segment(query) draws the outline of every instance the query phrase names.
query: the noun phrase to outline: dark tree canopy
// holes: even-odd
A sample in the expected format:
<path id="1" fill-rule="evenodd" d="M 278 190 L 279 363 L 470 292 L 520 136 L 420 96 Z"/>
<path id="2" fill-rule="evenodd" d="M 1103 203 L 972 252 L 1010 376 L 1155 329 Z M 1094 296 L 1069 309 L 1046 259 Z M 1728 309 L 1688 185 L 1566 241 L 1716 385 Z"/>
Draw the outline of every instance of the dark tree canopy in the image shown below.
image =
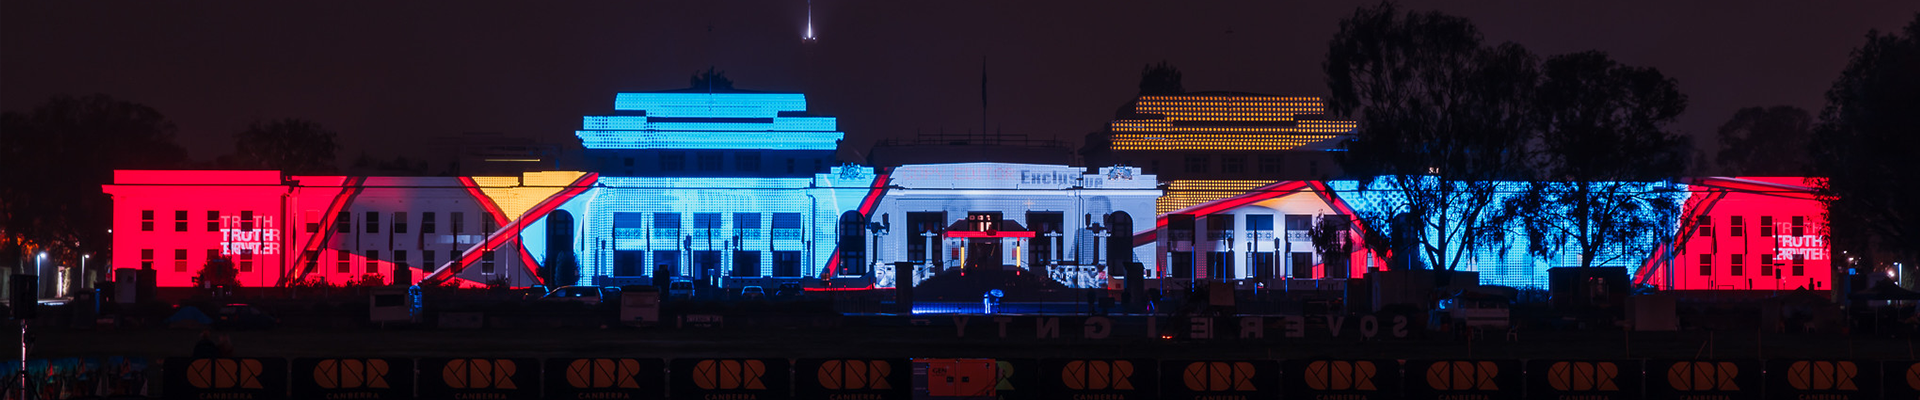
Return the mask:
<path id="1" fill-rule="evenodd" d="M 1808 152 L 1814 119 L 1806 110 L 1791 106 L 1749 107 L 1737 110 L 1730 120 L 1718 128 L 1717 134 L 1720 145 L 1716 160 L 1722 174 L 1732 176 L 1804 176 L 1810 166 Z"/>
<path id="2" fill-rule="evenodd" d="M 8 112 L 0 116 L 0 172 L 0 215 L 0 254 L 18 259 L 19 252 L 49 250 L 49 257 L 64 257 L 77 261 L 82 246 L 96 253 L 95 261 L 109 255 L 99 250 L 108 245 L 111 204 L 100 185 L 111 183 L 114 169 L 157 169 L 182 167 L 186 160 L 186 151 L 175 143 L 176 126 L 154 108 L 98 94 L 79 97 L 56 96 L 26 112 Z"/>
<path id="3" fill-rule="evenodd" d="M 1920 184 L 1920 163 L 1914 162 L 1915 151 L 1920 148 L 1920 12 L 1900 32 L 1885 34 L 1869 30 L 1864 44 L 1853 51 L 1847 64 L 1826 94 L 1827 104 L 1822 111 L 1812 141 L 1814 175 L 1828 178 L 1816 183 L 1826 203 L 1835 246 L 1891 255 L 1911 263 L 1920 253 Z"/>
<path id="4" fill-rule="evenodd" d="M 723 91 L 728 91 L 734 89 L 733 81 L 726 76 L 724 71 L 718 71 L 714 66 L 705 71 L 696 71 L 690 78 L 690 82 L 692 90 L 702 90 L 710 92 Z"/>
<path id="5" fill-rule="evenodd" d="M 1681 199 L 1669 188 L 1672 179 L 1684 170 L 1690 155 L 1690 141 L 1666 129 L 1687 107 L 1687 97 L 1677 89 L 1677 83 L 1654 69 L 1622 65 L 1600 52 L 1592 51 L 1550 57 L 1544 64 L 1545 77 L 1537 94 L 1541 127 L 1533 170 L 1538 175 L 1522 195 L 1508 199 L 1508 211 L 1517 213 L 1527 226 L 1530 253 L 1551 258 L 1570 247 L 1579 254 L 1578 266 L 1591 266 L 1648 256 L 1653 248 L 1640 243 L 1656 243 L 1679 213 Z"/>
<path id="6" fill-rule="evenodd" d="M 1139 84 L 1139 95 L 1144 96 L 1167 95 L 1176 95 L 1185 93 L 1182 81 L 1182 72 L 1165 61 L 1161 61 L 1158 65 L 1148 65 L 1143 67 Z"/>
<path id="7" fill-rule="evenodd" d="M 268 121 L 256 121 L 245 130 L 235 135 L 236 151 L 234 159 L 238 167 L 279 170 L 289 174 L 317 174 L 334 172 L 337 168 L 336 153 L 340 146 L 335 141 L 336 133 L 312 121 L 288 118 Z"/>
<path id="8" fill-rule="evenodd" d="M 1358 120 L 1361 127 L 1339 158 L 1342 168 L 1363 181 L 1363 189 L 1392 191 L 1394 200 L 1369 208 L 1385 211 L 1357 216 L 1369 226 L 1368 246 L 1390 246 L 1405 237 L 1421 250 L 1417 256 L 1404 251 L 1394 252 L 1395 264 L 1429 263 L 1436 268 L 1455 269 L 1465 258 L 1465 250 L 1481 247 L 1492 220 L 1489 210 L 1499 189 L 1493 181 L 1515 177 L 1525 162 L 1527 142 L 1536 124 L 1531 93 L 1539 77 L 1537 58 L 1517 44 L 1485 45 L 1478 29 L 1465 18 L 1434 12 L 1402 12 L 1391 2 L 1361 8 L 1340 22 L 1323 64 L 1331 93 L 1328 108 L 1333 114 Z"/>

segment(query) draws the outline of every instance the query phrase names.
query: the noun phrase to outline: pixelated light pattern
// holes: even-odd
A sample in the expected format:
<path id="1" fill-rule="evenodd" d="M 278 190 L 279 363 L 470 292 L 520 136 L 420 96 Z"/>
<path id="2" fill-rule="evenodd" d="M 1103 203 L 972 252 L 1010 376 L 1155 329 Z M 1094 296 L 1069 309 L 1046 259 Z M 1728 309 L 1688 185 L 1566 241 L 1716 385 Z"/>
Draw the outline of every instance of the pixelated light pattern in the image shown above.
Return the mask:
<path id="1" fill-rule="evenodd" d="M 1319 99 L 1311 97 L 1293 97 L 1195 94 L 1171 96 L 1143 96 L 1133 105 L 1136 113 L 1157 115 L 1153 118 L 1113 120 L 1109 126 L 1113 150 L 1208 150 L 1231 151 L 1291 150 L 1304 147 L 1329 148 L 1335 140 L 1351 134 L 1358 122 L 1321 119 L 1325 109 Z"/>
<path id="2" fill-rule="evenodd" d="M 1166 194 L 1159 199 L 1156 208 L 1156 214 L 1161 215 L 1187 208 L 1207 202 L 1240 195 L 1275 182 L 1270 180 L 1176 180 L 1169 182 Z"/>
<path id="3" fill-rule="evenodd" d="M 782 117 L 781 113 L 800 114 L 806 110 L 805 95 L 777 93 L 621 93 L 616 95 L 615 110 L 636 111 L 645 115 L 584 117 L 582 129 L 576 132 L 586 149 L 725 149 L 748 150 L 836 150 L 845 133 L 837 131 L 837 120 L 832 117 L 792 115 Z"/>

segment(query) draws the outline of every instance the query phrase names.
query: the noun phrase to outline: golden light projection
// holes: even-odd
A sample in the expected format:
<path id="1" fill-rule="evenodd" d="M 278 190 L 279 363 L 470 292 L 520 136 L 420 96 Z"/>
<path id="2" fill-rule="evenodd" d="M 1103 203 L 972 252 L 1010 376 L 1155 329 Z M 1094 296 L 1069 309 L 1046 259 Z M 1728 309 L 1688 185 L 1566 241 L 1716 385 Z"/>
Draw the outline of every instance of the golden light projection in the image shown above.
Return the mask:
<path id="1" fill-rule="evenodd" d="M 1115 120 L 1110 123 L 1113 150 L 1288 150 L 1327 141 L 1352 132 L 1358 125 L 1353 121 L 1334 121 L 1314 119 L 1300 120 L 1300 115 L 1318 115 L 1324 113 L 1324 106 L 1320 99 L 1311 97 L 1239 96 L 1182 95 L 1178 96 L 1143 96 L 1136 102 L 1135 112 L 1146 114 L 1156 114 L 1163 117 L 1152 119 Z M 1219 122 L 1244 123 L 1271 123 L 1267 124 L 1224 126 L 1209 124 Z"/>
<path id="2" fill-rule="evenodd" d="M 1210 201 L 1236 196 L 1275 183 L 1273 180 L 1176 180 L 1170 182 L 1165 194 L 1156 201 L 1156 214 L 1162 215 Z"/>

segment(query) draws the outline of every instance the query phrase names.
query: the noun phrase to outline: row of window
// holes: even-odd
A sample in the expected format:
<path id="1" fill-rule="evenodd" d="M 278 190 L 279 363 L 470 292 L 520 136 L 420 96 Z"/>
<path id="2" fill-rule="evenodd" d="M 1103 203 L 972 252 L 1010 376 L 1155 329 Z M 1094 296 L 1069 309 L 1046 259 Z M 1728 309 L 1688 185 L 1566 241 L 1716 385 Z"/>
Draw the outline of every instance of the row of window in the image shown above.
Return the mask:
<path id="1" fill-rule="evenodd" d="M 387 227 L 391 233 L 401 234 L 410 233 L 410 224 L 414 221 L 407 212 L 391 212 L 387 225 L 382 224 L 382 212 L 369 211 L 364 213 L 360 233 L 381 233 L 383 225 Z M 436 212 L 421 212 L 419 220 L 419 233 L 435 234 L 439 232 L 439 219 Z M 354 233 L 355 229 L 351 212 L 341 212 L 336 215 L 333 227 L 336 233 Z M 450 234 L 467 234 L 466 219 L 464 212 L 451 212 L 448 221 Z M 491 233 L 494 229 L 494 222 L 489 218 L 482 217 L 479 234 Z M 307 231 L 311 233 L 319 230 L 319 223 L 307 223 Z M 310 220 L 316 220 L 315 213 L 309 212 Z"/>
<path id="2" fill-rule="evenodd" d="M 645 231 L 648 226 L 642 218 L 650 213 L 614 213 L 613 236 L 617 239 L 638 239 L 647 237 L 649 233 Z M 802 227 L 801 222 L 801 213 L 771 213 L 771 229 L 772 239 L 800 239 Z M 678 237 L 682 226 L 682 213 L 652 213 L 652 236 Z M 758 239 L 763 213 L 733 213 L 732 218 L 735 235 L 739 235 L 744 239 Z M 694 234 L 705 236 L 716 235 L 723 230 L 722 213 L 694 213 L 692 217 Z"/>
<path id="3" fill-rule="evenodd" d="M 1781 277 L 1779 268 L 1788 267 L 1789 271 L 1784 271 L 1796 277 L 1805 276 L 1805 255 L 1795 254 L 1791 256 L 1789 265 L 1779 265 L 1777 260 L 1775 254 L 1760 254 L 1759 259 L 1759 275 L 1764 276 Z M 1728 273 L 1732 276 L 1745 276 L 1745 254 L 1729 254 Z M 1699 276 L 1711 276 L 1714 268 L 1714 254 L 1699 254 Z"/>
<path id="4" fill-rule="evenodd" d="M 390 225 L 382 225 L 382 212 L 364 212 L 363 233 L 380 233 L 384 226 L 388 226 L 392 233 L 409 233 L 413 219 L 409 218 L 409 212 L 391 212 Z M 439 233 L 438 225 L 440 220 L 436 212 L 420 212 L 418 218 L 420 233 Z M 334 228 L 336 233 L 354 233 L 354 226 L 351 212 L 339 212 L 334 222 Z M 204 221 L 206 232 L 218 232 L 222 227 L 222 213 L 217 210 L 207 210 Z M 190 226 L 189 211 L 185 210 L 174 210 L 173 232 L 188 232 Z M 467 233 L 465 229 L 465 212 L 452 212 L 448 222 L 451 228 L 448 233 L 459 234 Z M 255 229 L 255 211 L 248 210 L 239 212 L 237 228 L 247 232 Z M 141 231 L 156 231 L 156 210 L 141 210 Z M 308 211 L 307 220 L 312 222 L 307 223 L 305 231 L 309 233 L 317 233 L 320 229 L 316 211 Z M 481 233 L 490 233 L 493 229 L 493 220 L 481 218 Z"/>
<path id="5" fill-rule="evenodd" d="M 706 172 L 726 171 L 725 153 L 718 151 L 702 151 L 693 153 L 695 170 Z M 658 155 L 657 162 L 659 171 L 673 172 L 686 171 L 688 167 L 688 153 L 680 151 L 660 151 Z M 759 172 L 763 171 L 762 154 L 758 152 L 741 151 L 734 152 L 732 170 L 744 172 Z M 785 161 L 785 173 L 796 173 L 796 159 L 788 157 Z M 624 167 L 633 167 L 636 163 L 635 157 L 623 157 L 621 161 Z M 813 162 L 813 171 L 821 170 L 823 161 L 816 158 Z"/>
<path id="6" fill-rule="evenodd" d="M 221 210 L 206 210 L 204 222 L 206 232 L 219 232 L 222 228 L 223 220 Z M 189 210 L 175 210 L 173 214 L 173 232 L 188 232 L 191 221 Z M 238 228 L 245 231 L 252 231 L 255 227 L 255 211 L 247 210 L 239 213 Z M 156 231 L 156 218 L 155 210 L 141 210 L 141 231 Z"/>
<path id="7" fill-rule="evenodd" d="M 682 261 L 680 251 L 661 250 L 652 252 L 655 266 L 666 267 L 668 274 L 675 276 L 691 276 L 720 273 L 721 251 L 692 251 L 687 254 L 689 259 Z M 763 277 L 760 261 L 767 251 L 749 250 L 733 251 L 732 266 L 724 274 L 735 277 Z M 613 270 L 614 276 L 642 276 L 651 274 L 651 269 L 642 261 L 646 253 L 642 251 L 615 251 Z M 771 251 L 771 277 L 801 277 L 801 251 Z M 686 268 L 682 266 L 689 265 L 693 268 Z"/>
<path id="8" fill-rule="evenodd" d="M 175 272 L 187 272 L 191 269 L 197 271 L 198 267 L 190 265 L 188 261 L 189 249 L 173 249 L 173 267 Z M 254 266 L 255 258 L 251 251 L 242 251 L 238 254 L 227 258 L 234 262 L 239 272 L 251 272 Z M 140 249 L 140 264 L 143 269 L 150 269 L 155 267 L 156 249 Z M 219 249 L 206 249 L 205 260 L 211 260 L 223 258 Z"/>
<path id="9" fill-rule="evenodd" d="M 1715 235 L 1714 218 L 1708 215 L 1702 215 L 1695 218 L 1695 233 L 1701 237 L 1710 237 Z M 1746 230 L 1746 218 L 1736 215 L 1727 217 L 1727 231 L 1729 237 L 1744 237 Z M 1758 225 L 1759 231 L 1757 236 L 1766 237 L 1776 236 L 1776 219 L 1772 216 L 1760 216 Z M 1806 236 L 1807 220 L 1805 216 L 1792 216 L 1788 229 L 1791 236 Z"/>

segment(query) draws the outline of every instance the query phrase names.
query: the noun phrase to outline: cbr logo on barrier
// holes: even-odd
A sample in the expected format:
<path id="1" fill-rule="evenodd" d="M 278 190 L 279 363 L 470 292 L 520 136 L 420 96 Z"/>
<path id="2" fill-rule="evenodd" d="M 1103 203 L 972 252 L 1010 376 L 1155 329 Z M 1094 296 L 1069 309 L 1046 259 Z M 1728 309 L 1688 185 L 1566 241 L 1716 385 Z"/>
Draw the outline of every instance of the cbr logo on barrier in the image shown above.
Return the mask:
<path id="1" fill-rule="evenodd" d="M 1494 380 L 1499 373 L 1499 368 L 1495 363 L 1488 361 L 1473 362 L 1465 361 L 1440 361 L 1429 365 L 1426 372 L 1426 380 L 1430 388 L 1437 390 L 1481 390 L 1488 391 L 1499 390 Z"/>
<path id="2" fill-rule="evenodd" d="M 262 386 L 258 379 L 263 369 L 262 361 L 255 359 L 194 359 L 187 369 L 187 379 L 190 385 L 202 389 L 261 389 Z"/>
<path id="3" fill-rule="evenodd" d="M 1920 390 L 1920 363 L 1915 363 L 1908 367 L 1905 374 L 1905 380 L 1909 387 L 1915 390 Z"/>
<path id="4" fill-rule="evenodd" d="M 1378 390 L 1372 381 L 1377 373 L 1377 367 L 1370 361 L 1313 361 L 1306 367 L 1304 377 L 1307 384 L 1311 389 L 1324 391 L 1333 390 L 1339 391 L 1348 390 L 1356 390 L 1369 391 Z"/>
<path id="5" fill-rule="evenodd" d="M 634 376 L 642 373 L 640 362 L 635 359 L 579 359 L 571 361 L 567 366 L 566 380 L 571 387 L 579 389 L 620 388 L 640 388 L 639 384 L 634 380 Z"/>
<path id="6" fill-rule="evenodd" d="M 1669 369 L 1667 376 L 1669 384 L 1676 390 L 1685 391 L 1739 391 L 1740 389 L 1734 382 L 1739 373 L 1739 369 L 1733 362 L 1680 362 L 1672 365 Z"/>
<path id="7" fill-rule="evenodd" d="M 1182 380 L 1187 388 L 1194 391 L 1256 391 L 1252 381 L 1255 374 L 1254 364 L 1247 362 L 1195 362 L 1187 365 L 1182 372 Z"/>
<path id="8" fill-rule="evenodd" d="M 1068 362 L 1062 370 L 1062 382 L 1068 388 L 1074 390 L 1133 390 L 1134 386 L 1129 379 L 1134 371 L 1134 366 L 1130 361 L 1120 360 L 1111 361 L 1093 360 L 1078 360 Z"/>
<path id="9" fill-rule="evenodd" d="M 442 379 L 449 388 L 460 389 L 518 389 L 512 380 L 517 368 L 513 360 L 501 359 L 491 360 L 481 359 L 455 359 L 448 362 L 442 370 Z"/>
<path id="10" fill-rule="evenodd" d="M 696 386 L 702 389 L 711 390 L 728 390 L 739 389 L 760 390 L 767 389 L 760 379 L 766 372 L 766 365 L 761 360 L 702 360 L 696 364 L 692 373 L 692 377 Z"/>
<path id="11" fill-rule="evenodd" d="M 327 359 L 319 361 L 313 370 L 313 380 L 320 388 L 329 389 L 390 388 L 385 378 L 390 369 L 386 360 L 376 359 L 361 360 L 357 359 Z"/>
<path id="12" fill-rule="evenodd" d="M 1799 390 L 1859 390 L 1853 381 L 1858 374 L 1858 368 L 1855 363 L 1848 361 L 1831 362 L 1827 361 L 1798 361 L 1791 364 L 1786 373 L 1786 378 L 1792 387 Z"/>
<path id="13" fill-rule="evenodd" d="M 1555 362 L 1549 367 L 1547 379 L 1550 387 L 1559 391 L 1620 391 L 1614 381 L 1619 375 L 1619 368 L 1614 362 Z"/>
<path id="14" fill-rule="evenodd" d="M 884 360 L 827 360 L 821 364 L 816 373 L 819 382 L 824 388 L 832 390 L 859 390 L 866 389 L 879 390 L 892 389 L 891 385 L 887 382 L 887 378 L 891 371 L 891 364 Z"/>

